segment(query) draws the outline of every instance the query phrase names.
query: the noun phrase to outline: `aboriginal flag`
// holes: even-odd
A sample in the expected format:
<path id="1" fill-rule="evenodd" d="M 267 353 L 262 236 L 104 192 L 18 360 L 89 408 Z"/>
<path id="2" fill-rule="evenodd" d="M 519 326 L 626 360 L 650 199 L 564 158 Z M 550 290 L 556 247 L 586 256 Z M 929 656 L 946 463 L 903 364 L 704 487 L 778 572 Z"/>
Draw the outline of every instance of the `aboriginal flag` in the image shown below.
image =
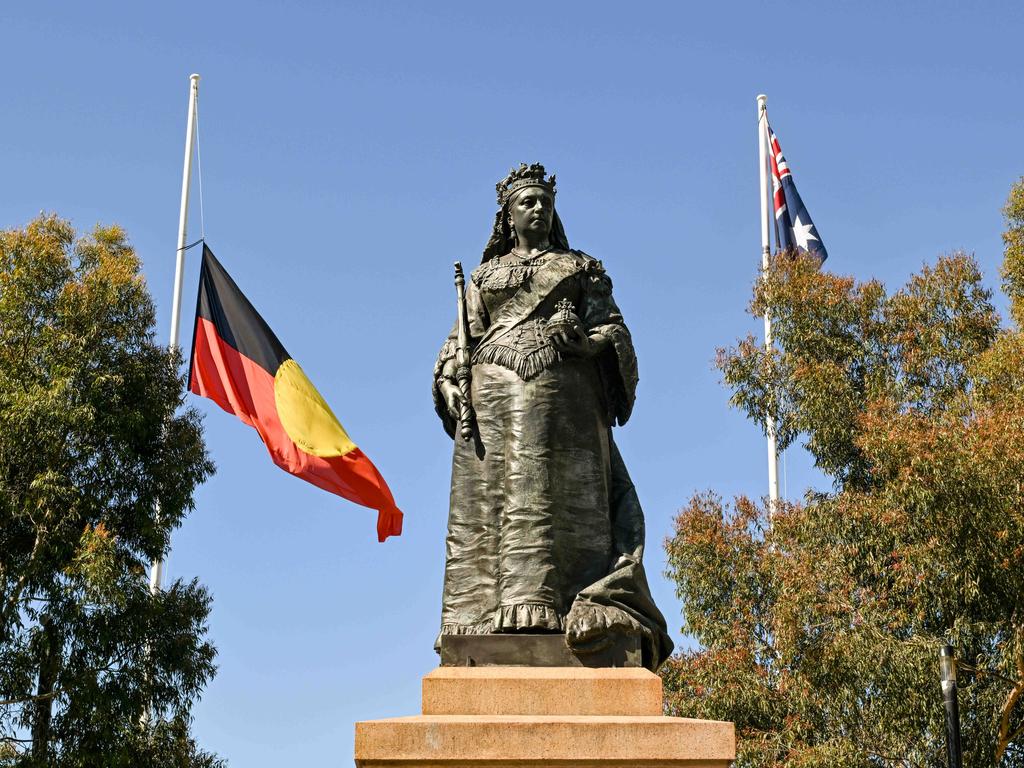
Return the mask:
<path id="1" fill-rule="evenodd" d="M 396 506 L 388 486 L 372 462 L 355 445 L 315 387 L 204 243 L 189 378 L 189 391 L 207 397 L 257 430 L 275 463 L 285 470 L 323 489 L 364 506 L 378 510 L 377 532 L 379 541 L 401 533 L 403 516 Z"/>

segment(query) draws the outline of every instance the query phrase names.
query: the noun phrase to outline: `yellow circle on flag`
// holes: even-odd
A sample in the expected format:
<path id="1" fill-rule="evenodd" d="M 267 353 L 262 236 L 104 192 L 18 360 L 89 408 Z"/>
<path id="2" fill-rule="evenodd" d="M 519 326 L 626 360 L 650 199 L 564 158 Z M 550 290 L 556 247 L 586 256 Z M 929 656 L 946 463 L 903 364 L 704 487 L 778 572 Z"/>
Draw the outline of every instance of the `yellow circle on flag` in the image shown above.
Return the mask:
<path id="1" fill-rule="evenodd" d="M 324 458 L 344 455 L 356 448 L 335 415 L 299 365 L 291 358 L 280 365 L 275 375 L 274 391 L 276 408 L 281 422 L 287 434 L 300 449 L 311 455 Z"/>

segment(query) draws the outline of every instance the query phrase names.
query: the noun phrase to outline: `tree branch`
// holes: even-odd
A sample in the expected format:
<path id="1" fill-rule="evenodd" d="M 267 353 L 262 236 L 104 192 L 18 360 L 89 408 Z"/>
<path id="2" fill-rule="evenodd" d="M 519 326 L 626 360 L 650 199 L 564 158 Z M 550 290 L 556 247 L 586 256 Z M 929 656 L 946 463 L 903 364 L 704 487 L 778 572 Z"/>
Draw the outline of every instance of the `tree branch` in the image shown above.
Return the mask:
<path id="1" fill-rule="evenodd" d="M 0 614 L 2 618 L 2 623 L 6 624 L 10 612 L 15 609 L 20 599 L 20 595 L 24 588 L 31 570 L 31 566 L 37 555 L 42 545 L 42 531 L 36 535 L 31 554 L 24 570 L 7 599 L 7 603 Z"/>
<path id="2" fill-rule="evenodd" d="M 1010 720 L 1012 713 L 1024 690 L 1024 657 L 1018 656 L 1016 663 L 1021 679 L 1016 682 L 1008 695 L 1001 708 L 995 755 L 995 763 L 999 764 L 1009 744 L 1024 730 L 1024 726 L 1019 727 L 1011 733 L 1010 728 Z"/>
<path id="3" fill-rule="evenodd" d="M 30 695 L 23 697 L 4 700 L 0 700 L 0 706 L 9 706 L 19 704 L 34 702 L 46 699 L 50 699 L 58 695 L 60 691 L 56 689 L 44 694 L 34 695 Z"/>

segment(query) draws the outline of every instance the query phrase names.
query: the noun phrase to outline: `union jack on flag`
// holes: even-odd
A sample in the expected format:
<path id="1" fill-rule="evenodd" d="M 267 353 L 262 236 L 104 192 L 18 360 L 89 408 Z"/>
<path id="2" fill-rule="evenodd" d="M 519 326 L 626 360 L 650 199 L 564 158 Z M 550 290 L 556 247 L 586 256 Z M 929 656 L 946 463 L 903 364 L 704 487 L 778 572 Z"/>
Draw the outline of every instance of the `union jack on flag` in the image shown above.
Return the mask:
<path id="1" fill-rule="evenodd" d="M 797 249 L 816 256 L 822 264 L 827 257 L 827 252 L 800 196 L 796 188 L 792 175 L 775 134 L 766 119 L 765 124 L 769 135 L 770 153 L 777 246 L 779 250 Z"/>

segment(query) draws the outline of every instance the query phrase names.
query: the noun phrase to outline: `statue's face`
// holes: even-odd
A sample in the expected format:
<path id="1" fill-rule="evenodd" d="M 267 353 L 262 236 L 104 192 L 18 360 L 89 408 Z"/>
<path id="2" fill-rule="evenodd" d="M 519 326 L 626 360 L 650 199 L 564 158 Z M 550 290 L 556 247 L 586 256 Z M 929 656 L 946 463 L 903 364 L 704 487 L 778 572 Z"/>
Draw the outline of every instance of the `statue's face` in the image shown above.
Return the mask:
<path id="1" fill-rule="evenodd" d="M 548 191 L 541 187 L 527 187 L 519 192 L 510 205 L 510 212 L 511 222 L 515 230 L 520 233 L 528 232 L 537 237 L 543 237 L 548 235 L 551 229 L 554 211 L 554 202 L 553 197 Z"/>

